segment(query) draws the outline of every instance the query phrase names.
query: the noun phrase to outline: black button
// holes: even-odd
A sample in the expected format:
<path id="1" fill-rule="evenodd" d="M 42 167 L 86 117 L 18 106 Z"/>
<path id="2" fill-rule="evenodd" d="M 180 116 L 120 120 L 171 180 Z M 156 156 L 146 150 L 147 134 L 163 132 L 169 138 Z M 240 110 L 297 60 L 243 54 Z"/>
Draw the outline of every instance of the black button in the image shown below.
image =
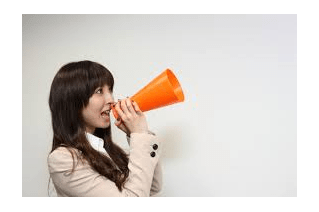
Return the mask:
<path id="1" fill-rule="evenodd" d="M 158 149 L 158 145 L 156 144 L 154 144 L 153 147 L 154 150 L 157 150 Z"/>
<path id="2" fill-rule="evenodd" d="M 155 157 L 156 155 L 156 153 L 155 152 L 151 152 L 150 156 L 151 154 L 151 157 Z"/>

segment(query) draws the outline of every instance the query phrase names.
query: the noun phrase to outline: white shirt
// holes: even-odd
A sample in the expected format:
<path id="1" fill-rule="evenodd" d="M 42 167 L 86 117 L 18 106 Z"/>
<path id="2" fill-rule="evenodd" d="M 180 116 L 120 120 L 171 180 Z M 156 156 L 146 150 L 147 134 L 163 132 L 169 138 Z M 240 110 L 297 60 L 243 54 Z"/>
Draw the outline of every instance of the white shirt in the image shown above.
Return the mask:
<path id="1" fill-rule="evenodd" d="M 104 148 L 103 149 L 104 144 L 104 140 L 90 133 L 85 132 L 87 133 L 85 133 L 87 139 L 93 148 L 98 151 L 108 155 L 108 154 Z"/>
<path id="2" fill-rule="evenodd" d="M 96 150 L 102 153 L 107 156 L 108 156 L 108 158 L 112 160 L 108 153 L 106 151 L 103 146 L 104 146 L 104 140 L 90 133 L 86 132 L 85 133 L 86 137 L 92 147 Z M 114 164 L 117 168 L 118 169 L 120 168 L 114 163 Z"/>

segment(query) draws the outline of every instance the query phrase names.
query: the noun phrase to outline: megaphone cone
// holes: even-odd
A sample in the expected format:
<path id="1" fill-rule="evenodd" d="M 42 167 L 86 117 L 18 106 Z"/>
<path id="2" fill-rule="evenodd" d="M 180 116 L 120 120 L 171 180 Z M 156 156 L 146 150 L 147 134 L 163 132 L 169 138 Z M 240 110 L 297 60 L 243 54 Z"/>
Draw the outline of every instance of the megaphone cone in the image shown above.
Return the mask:
<path id="1" fill-rule="evenodd" d="M 176 77 L 170 69 L 167 69 L 159 75 L 143 88 L 130 98 L 131 100 L 135 101 L 143 112 L 162 107 L 176 103 L 184 101 L 184 95 L 181 87 Z M 118 115 L 113 104 L 112 111 L 114 116 L 117 120 Z"/>

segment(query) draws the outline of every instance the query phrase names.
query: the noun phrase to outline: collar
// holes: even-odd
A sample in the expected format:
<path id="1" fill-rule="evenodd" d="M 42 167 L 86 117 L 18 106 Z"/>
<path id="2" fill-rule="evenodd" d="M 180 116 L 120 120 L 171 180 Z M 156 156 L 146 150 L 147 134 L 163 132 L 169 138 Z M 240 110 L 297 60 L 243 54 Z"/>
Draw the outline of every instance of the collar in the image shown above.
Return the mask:
<path id="1" fill-rule="evenodd" d="M 100 152 L 106 153 L 105 149 L 103 148 L 104 144 L 104 143 L 103 139 L 100 138 L 90 133 L 86 132 L 85 135 L 86 133 L 86 138 L 87 138 L 91 146 L 96 150 Z"/>

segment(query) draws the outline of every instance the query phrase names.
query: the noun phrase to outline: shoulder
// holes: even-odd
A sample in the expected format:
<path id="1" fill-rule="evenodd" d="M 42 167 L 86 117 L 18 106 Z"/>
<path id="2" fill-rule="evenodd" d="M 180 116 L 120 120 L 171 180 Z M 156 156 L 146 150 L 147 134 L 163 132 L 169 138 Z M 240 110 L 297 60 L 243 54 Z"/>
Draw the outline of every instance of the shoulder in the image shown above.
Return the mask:
<path id="1" fill-rule="evenodd" d="M 50 173 L 54 172 L 58 172 L 63 171 L 70 170 L 73 168 L 73 164 L 76 163 L 78 156 L 80 156 L 80 152 L 77 149 L 73 148 L 61 147 L 59 147 L 50 153 L 47 160 Z"/>
<path id="2" fill-rule="evenodd" d="M 48 161 L 60 160 L 63 159 L 72 157 L 72 154 L 74 157 L 80 153 L 79 150 L 75 149 L 76 148 L 59 147 L 58 148 L 54 150 L 54 151 L 50 153 L 48 157 Z"/>

